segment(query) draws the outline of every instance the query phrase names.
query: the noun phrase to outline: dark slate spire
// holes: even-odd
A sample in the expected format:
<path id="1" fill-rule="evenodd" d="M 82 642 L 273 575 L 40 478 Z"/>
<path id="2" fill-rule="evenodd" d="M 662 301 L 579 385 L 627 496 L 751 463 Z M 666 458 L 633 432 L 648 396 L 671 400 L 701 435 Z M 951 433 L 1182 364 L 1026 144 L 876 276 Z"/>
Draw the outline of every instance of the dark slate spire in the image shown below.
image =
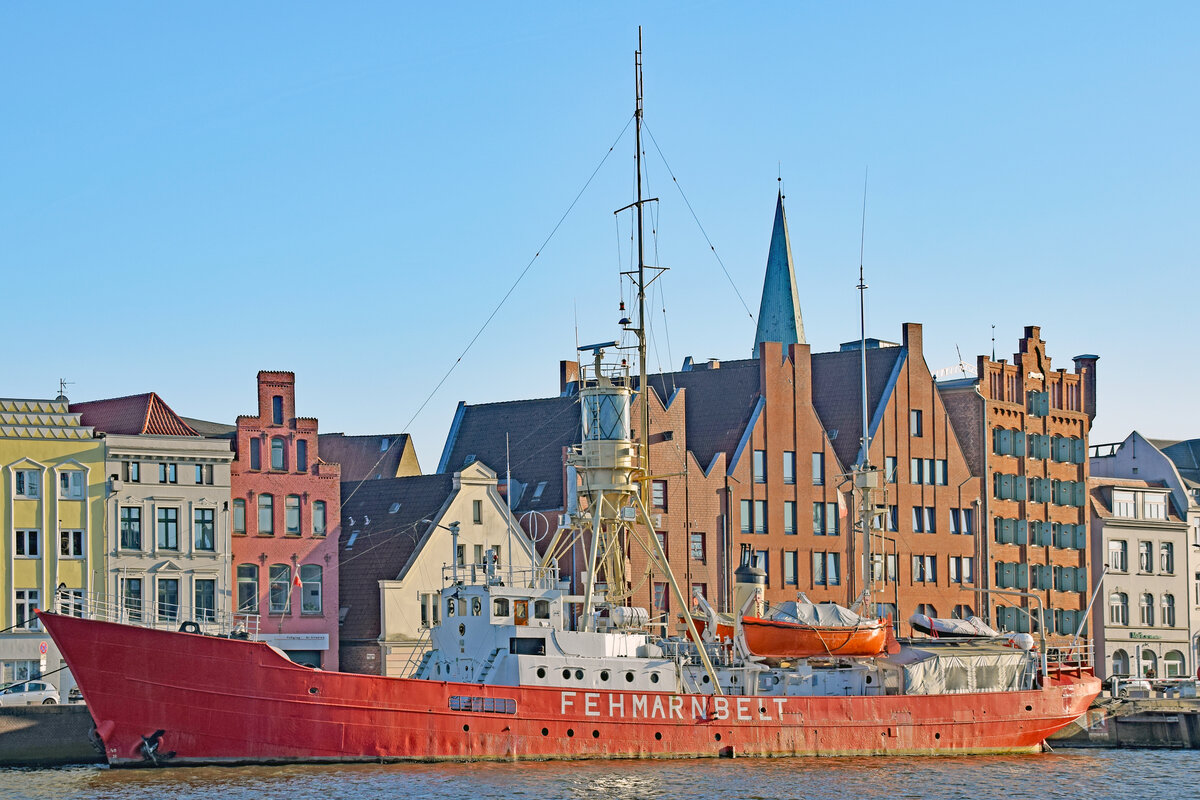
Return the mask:
<path id="1" fill-rule="evenodd" d="M 760 343 L 765 341 L 780 342 L 784 344 L 806 343 L 788 234 L 782 192 L 778 198 L 759 314 L 753 356 L 757 357 Z"/>

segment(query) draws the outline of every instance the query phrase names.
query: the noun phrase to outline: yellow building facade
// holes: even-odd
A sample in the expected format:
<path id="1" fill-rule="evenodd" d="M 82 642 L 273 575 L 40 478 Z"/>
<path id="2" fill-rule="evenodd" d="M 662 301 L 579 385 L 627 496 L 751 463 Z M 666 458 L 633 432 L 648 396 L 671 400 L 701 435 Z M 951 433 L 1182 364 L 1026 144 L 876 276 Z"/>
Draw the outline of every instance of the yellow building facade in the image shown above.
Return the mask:
<path id="1" fill-rule="evenodd" d="M 0 552 L 0 687 L 40 675 L 60 689 L 63 701 L 73 682 L 66 671 L 56 672 L 62 665 L 59 653 L 34 616 L 34 609 L 54 607 L 56 591 L 64 589 L 70 599 L 59 609 L 83 614 L 91 603 L 104 601 L 106 475 L 104 441 L 95 437 L 93 429 L 80 425 L 80 415 L 69 413 L 67 400 L 0 399 L 0 522 L 3 531 Z"/>

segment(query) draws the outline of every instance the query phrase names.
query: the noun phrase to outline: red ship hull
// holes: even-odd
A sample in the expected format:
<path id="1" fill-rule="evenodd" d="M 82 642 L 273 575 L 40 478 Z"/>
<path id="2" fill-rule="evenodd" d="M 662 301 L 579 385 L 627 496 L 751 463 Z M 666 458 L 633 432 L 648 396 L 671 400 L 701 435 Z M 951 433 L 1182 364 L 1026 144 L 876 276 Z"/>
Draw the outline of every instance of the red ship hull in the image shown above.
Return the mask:
<path id="1" fill-rule="evenodd" d="M 450 760 L 654 757 L 994 753 L 1038 751 L 1046 737 L 1085 712 L 1099 690 L 1099 681 L 1088 673 L 1052 676 L 1050 687 L 1033 691 L 929 696 L 805 697 L 675 695 L 662 693 L 491 686 L 325 672 L 296 665 L 265 644 L 42 614 L 42 621 L 59 646 L 86 699 L 111 765 L 254 763 L 384 760 Z"/>

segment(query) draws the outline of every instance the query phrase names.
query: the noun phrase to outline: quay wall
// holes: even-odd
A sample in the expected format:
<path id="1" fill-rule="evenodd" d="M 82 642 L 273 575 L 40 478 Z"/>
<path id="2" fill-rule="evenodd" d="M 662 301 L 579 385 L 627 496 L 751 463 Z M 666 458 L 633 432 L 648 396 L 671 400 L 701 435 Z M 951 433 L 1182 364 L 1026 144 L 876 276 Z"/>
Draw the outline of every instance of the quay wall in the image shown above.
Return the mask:
<path id="1" fill-rule="evenodd" d="M 103 755 L 92 745 L 89 735 L 93 722 L 87 707 L 83 705 L 32 706 L 0 708 L 0 766 L 51 766 L 69 764 L 104 763 Z"/>
<path id="2" fill-rule="evenodd" d="M 1050 738 L 1049 742 L 1052 747 L 1158 748 L 1179 749 L 1200 749 L 1200 700 L 1144 699 L 1122 700 L 1099 699 L 1083 717 Z"/>

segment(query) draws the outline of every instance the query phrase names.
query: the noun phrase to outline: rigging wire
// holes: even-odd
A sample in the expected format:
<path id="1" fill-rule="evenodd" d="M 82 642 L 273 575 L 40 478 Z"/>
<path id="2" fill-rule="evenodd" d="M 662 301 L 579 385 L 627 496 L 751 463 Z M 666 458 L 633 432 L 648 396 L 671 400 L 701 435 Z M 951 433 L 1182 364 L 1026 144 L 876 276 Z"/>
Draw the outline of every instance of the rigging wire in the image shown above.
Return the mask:
<path id="1" fill-rule="evenodd" d="M 553 238 L 617 146 L 636 117 L 632 115 L 590 175 L 527 264 L 445 373 L 421 403 L 402 430 L 408 430 L 475 344 L 540 256 L 541 253 Z M 343 505 L 354 497 L 366 479 L 358 483 L 347 497 L 342 500 Z M 372 471 L 381 463 L 396 442 L 392 442 L 373 465 Z"/>
<path id="2" fill-rule="evenodd" d="M 755 319 L 753 315 L 733 280 L 726 266 L 716 250 L 677 178 L 670 167 L 656 140 L 643 119 L 643 125 L 672 179 L 692 216 L 709 246 L 713 254 L 750 319 Z"/>

